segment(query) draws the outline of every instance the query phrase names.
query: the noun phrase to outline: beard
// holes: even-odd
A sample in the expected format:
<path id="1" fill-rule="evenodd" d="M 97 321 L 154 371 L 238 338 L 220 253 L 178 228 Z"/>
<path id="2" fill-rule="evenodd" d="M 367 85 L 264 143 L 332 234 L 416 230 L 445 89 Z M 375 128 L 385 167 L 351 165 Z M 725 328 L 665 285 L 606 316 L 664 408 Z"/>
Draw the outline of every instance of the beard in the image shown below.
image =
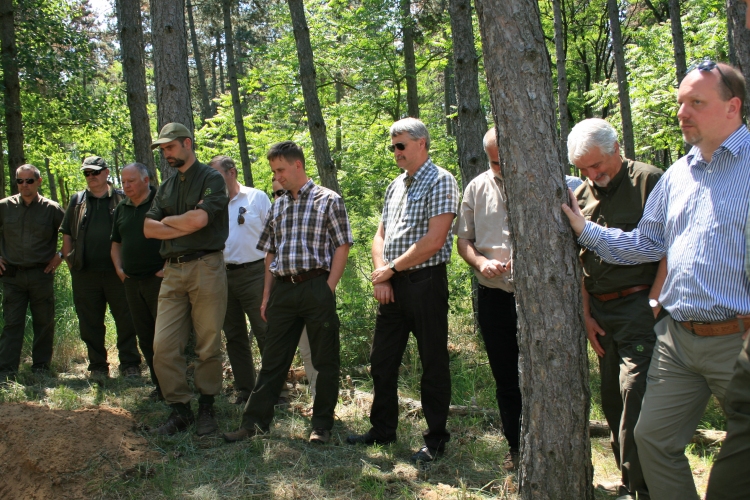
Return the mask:
<path id="1" fill-rule="evenodd" d="M 170 167 L 175 168 L 179 168 L 185 165 L 185 161 L 182 159 L 172 157 L 167 157 L 166 160 Z"/>

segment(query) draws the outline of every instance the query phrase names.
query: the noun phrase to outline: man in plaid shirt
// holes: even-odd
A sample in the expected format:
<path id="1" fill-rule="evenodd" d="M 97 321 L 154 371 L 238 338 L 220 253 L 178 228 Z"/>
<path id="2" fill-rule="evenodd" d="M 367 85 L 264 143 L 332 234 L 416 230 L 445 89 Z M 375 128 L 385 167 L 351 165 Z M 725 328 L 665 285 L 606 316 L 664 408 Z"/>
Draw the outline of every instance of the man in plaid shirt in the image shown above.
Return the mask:
<path id="1" fill-rule="evenodd" d="M 273 204 L 256 248 L 267 252 L 265 262 L 266 272 L 261 314 L 268 325 L 261 370 L 252 393 L 245 407 L 240 429 L 223 435 L 228 443 L 268 432 L 278 398 L 299 342 L 302 330 L 306 325 L 312 354 L 312 361 L 319 373 L 314 401 L 310 443 L 328 443 L 334 421 L 334 410 L 337 403 L 340 360 L 339 320 L 336 310 L 335 289 L 344 271 L 353 238 L 343 200 L 337 193 L 315 184 L 306 176 L 304 155 L 301 148 L 290 140 L 273 145 L 267 155 L 274 177 L 287 192 Z"/>
<path id="2" fill-rule="evenodd" d="M 450 436 L 446 428 L 451 392 L 448 348 L 448 289 L 446 265 L 450 258 L 452 247 L 451 225 L 458 209 L 458 188 L 455 178 L 447 171 L 433 164 L 429 157 L 430 137 L 425 125 L 417 119 L 407 118 L 393 124 L 390 129 L 391 145 L 398 166 L 405 171 L 390 184 L 386 192 L 383 215 L 372 245 L 374 295 L 380 304 L 377 316 L 370 360 L 374 387 L 374 397 L 370 415 L 372 427 L 366 434 L 348 436 L 349 444 L 387 444 L 395 441 L 398 421 L 398 404 L 397 387 L 399 367 L 411 331 L 417 340 L 423 371 L 421 390 L 422 407 L 429 429 L 423 433 L 425 445 L 410 458 L 415 462 L 429 462 L 441 455 Z"/>

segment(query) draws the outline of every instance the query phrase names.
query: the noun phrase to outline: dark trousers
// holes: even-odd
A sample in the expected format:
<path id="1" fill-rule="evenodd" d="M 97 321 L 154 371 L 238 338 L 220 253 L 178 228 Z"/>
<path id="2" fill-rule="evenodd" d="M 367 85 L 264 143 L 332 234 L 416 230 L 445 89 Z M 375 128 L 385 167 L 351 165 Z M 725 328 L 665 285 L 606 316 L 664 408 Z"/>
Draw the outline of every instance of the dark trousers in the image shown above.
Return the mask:
<path id="1" fill-rule="evenodd" d="M 259 349 L 262 355 L 267 328 L 266 322 L 261 318 L 260 311 L 264 287 L 265 271 L 264 261 L 261 260 L 247 267 L 227 271 L 227 307 L 223 327 L 226 340 L 226 348 L 234 378 L 234 388 L 241 396 L 248 397 L 255 385 L 256 377 L 251 345 L 254 335 Z M 246 314 L 250 321 L 252 331 L 248 332 Z"/>
<path id="2" fill-rule="evenodd" d="M 423 371 L 421 382 L 421 402 L 428 428 L 423 434 L 426 445 L 432 449 L 442 450 L 451 437 L 446 428 L 451 392 L 449 357 L 447 346 L 448 332 L 448 290 L 446 266 L 442 264 L 418 270 L 410 274 L 398 273 L 391 278 L 395 302 L 379 305 L 370 357 L 374 396 L 370 416 L 372 427 L 370 434 L 378 440 L 395 440 L 398 422 L 398 396 L 397 391 L 399 370 L 410 332 L 415 335 Z"/>
<path id="3" fill-rule="evenodd" d="M 511 451 L 519 452 L 522 399 L 519 384 L 518 364 L 519 352 L 517 337 L 517 321 L 515 295 L 500 289 L 485 287 L 479 284 L 478 295 L 478 321 L 496 386 L 496 395 L 504 433 Z"/>
<path id="4" fill-rule="evenodd" d="M 618 299 L 602 302 L 592 297 L 590 301 L 591 315 L 607 335 L 597 337 L 606 355 L 599 359 L 600 367 L 602 408 L 611 431 L 611 445 L 617 465 L 621 472 L 623 486 L 619 494 L 638 494 L 639 498 L 650 498 L 641 467 L 633 432 L 641 412 L 642 401 L 646 390 L 647 375 L 656 338 L 654 330 L 655 321 L 652 310 L 648 304 L 648 291 L 644 290 Z"/>
<path id="5" fill-rule="evenodd" d="M 108 370 L 107 353 L 105 342 L 106 329 L 104 323 L 105 312 L 108 304 L 115 322 L 117 333 L 117 345 L 121 370 L 132 366 L 139 367 L 141 359 L 137 346 L 137 337 L 127 302 L 124 285 L 113 269 L 106 271 L 71 271 L 73 294 L 82 339 L 87 346 L 89 361 L 88 370 Z"/>
<path id="6" fill-rule="evenodd" d="M 274 281 L 266 311 L 268 325 L 261 365 L 256 384 L 244 409 L 242 427 L 250 430 L 256 426 L 267 431 L 273 418 L 274 409 L 298 345 L 302 330 L 306 325 L 311 351 L 313 364 L 318 371 L 317 385 L 313 408 L 312 427 L 332 430 L 334 422 L 334 412 L 338 399 L 340 360 L 339 320 L 336 310 L 335 296 L 327 284 L 328 275 L 324 274 L 311 280 L 296 284 Z"/>
<path id="7" fill-rule="evenodd" d="M 32 368 L 49 368 L 53 351 L 55 305 L 53 288 L 54 280 L 54 273 L 45 274 L 42 267 L 25 270 L 18 270 L 14 277 L 3 276 L 3 308 L 4 326 L 0 342 L 0 372 L 16 373 L 19 367 L 24 336 L 27 308 L 30 306 L 33 324 Z"/>
<path id="8" fill-rule="evenodd" d="M 158 307 L 158 299 L 162 278 L 152 275 L 144 279 L 125 278 L 124 284 L 127 301 L 141 352 L 149 368 L 152 382 L 159 389 L 159 384 L 153 367 L 154 345 L 155 325 Z"/>

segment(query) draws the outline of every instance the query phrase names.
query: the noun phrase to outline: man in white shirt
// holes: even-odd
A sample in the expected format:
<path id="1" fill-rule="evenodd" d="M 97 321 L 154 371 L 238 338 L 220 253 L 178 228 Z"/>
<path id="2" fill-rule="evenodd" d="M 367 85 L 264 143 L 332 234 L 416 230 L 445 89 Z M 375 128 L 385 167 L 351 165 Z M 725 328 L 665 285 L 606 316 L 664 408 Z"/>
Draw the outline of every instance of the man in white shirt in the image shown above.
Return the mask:
<path id="1" fill-rule="evenodd" d="M 262 319 L 260 309 L 263 294 L 265 269 L 264 264 L 265 252 L 255 249 L 266 217 L 271 205 L 269 198 L 263 191 L 242 185 L 237 181 L 238 172 L 234 161 L 228 156 L 215 156 L 209 164 L 225 178 L 229 199 L 229 235 L 223 251 L 226 267 L 228 292 L 227 299 L 227 307 L 223 328 L 226 339 L 226 347 L 234 377 L 234 388 L 237 394 L 235 404 L 245 404 L 255 384 L 256 375 L 252 357 L 251 343 L 253 334 L 262 353 L 267 327 L 266 322 Z M 248 333 L 245 315 L 249 318 L 251 327 Z"/>

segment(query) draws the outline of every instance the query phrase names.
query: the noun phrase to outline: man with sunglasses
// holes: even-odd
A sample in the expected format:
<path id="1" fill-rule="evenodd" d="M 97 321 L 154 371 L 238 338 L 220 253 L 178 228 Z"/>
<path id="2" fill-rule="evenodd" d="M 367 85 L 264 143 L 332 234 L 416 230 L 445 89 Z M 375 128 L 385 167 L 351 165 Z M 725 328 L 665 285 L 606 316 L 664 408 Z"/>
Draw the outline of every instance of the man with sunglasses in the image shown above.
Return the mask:
<path id="1" fill-rule="evenodd" d="M 667 276 L 658 301 L 669 314 L 654 326 L 657 335 L 640 417 L 635 429 L 635 439 L 644 475 L 652 498 L 681 500 L 698 498 L 688 461 L 684 453 L 712 393 L 725 407 L 725 397 L 748 321 L 737 317 L 750 314 L 750 279 L 744 271 L 745 251 L 744 229 L 747 223 L 750 189 L 750 133 L 743 124 L 745 82 L 741 73 L 729 65 L 703 61 L 689 70 L 679 87 L 677 114 L 684 139 L 694 147 L 666 171 L 646 201 L 643 217 L 630 233 L 614 228 L 605 228 L 585 219 L 572 199 L 573 210 L 566 205 L 562 207 L 582 245 L 594 251 L 606 262 L 624 265 L 635 265 L 667 258 Z"/>
<path id="2" fill-rule="evenodd" d="M 95 380 L 106 380 L 110 374 L 105 343 L 106 328 L 104 322 L 107 304 L 114 318 L 117 334 L 117 344 L 121 373 L 129 378 L 139 377 L 141 358 L 137 346 L 137 337 L 127 302 L 124 286 L 116 272 L 110 253 L 114 208 L 124 197 L 124 193 L 108 181 L 109 170 L 104 159 L 98 156 L 88 156 L 83 162 L 81 169 L 88 188 L 73 195 L 65 214 L 60 231 L 63 235 L 63 253 L 71 273 L 73 296 L 82 339 L 87 346 L 89 361 L 88 369 Z"/>
<path id="3" fill-rule="evenodd" d="M 223 251 L 227 278 L 227 306 L 223 326 L 226 342 L 226 348 L 234 378 L 235 404 L 245 404 L 255 384 L 256 374 L 252 354 L 251 344 L 253 335 L 262 354 L 267 325 L 260 313 L 264 284 L 265 273 L 264 264 L 265 252 L 256 248 L 266 216 L 271 206 L 270 200 L 264 192 L 254 188 L 241 185 L 237 180 L 238 173 L 234 159 L 222 155 L 214 157 L 208 165 L 221 174 L 225 181 L 229 197 L 229 234 Z M 250 322 L 251 330 L 248 334 L 246 315 Z"/>
<path id="4" fill-rule="evenodd" d="M 23 342 L 27 308 L 30 307 L 33 321 L 32 372 L 45 372 L 49 370 L 52 357 L 53 347 L 55 306 L 53 285 L 55 271 L 62 261 L 62 254 L 57 251 L 58 232 L 64 213 L 57 203 L 42 196 L 38 192 L 42 182 L 40 171 L 32 164 L 24 164 L 15 171 L 19 194 L 0 200 L 0 278 L 3 284 L 3 312 L 4 324 L 0 340 L 0 384 L 7 379 L 14 379 L 18 371 Z"/>

